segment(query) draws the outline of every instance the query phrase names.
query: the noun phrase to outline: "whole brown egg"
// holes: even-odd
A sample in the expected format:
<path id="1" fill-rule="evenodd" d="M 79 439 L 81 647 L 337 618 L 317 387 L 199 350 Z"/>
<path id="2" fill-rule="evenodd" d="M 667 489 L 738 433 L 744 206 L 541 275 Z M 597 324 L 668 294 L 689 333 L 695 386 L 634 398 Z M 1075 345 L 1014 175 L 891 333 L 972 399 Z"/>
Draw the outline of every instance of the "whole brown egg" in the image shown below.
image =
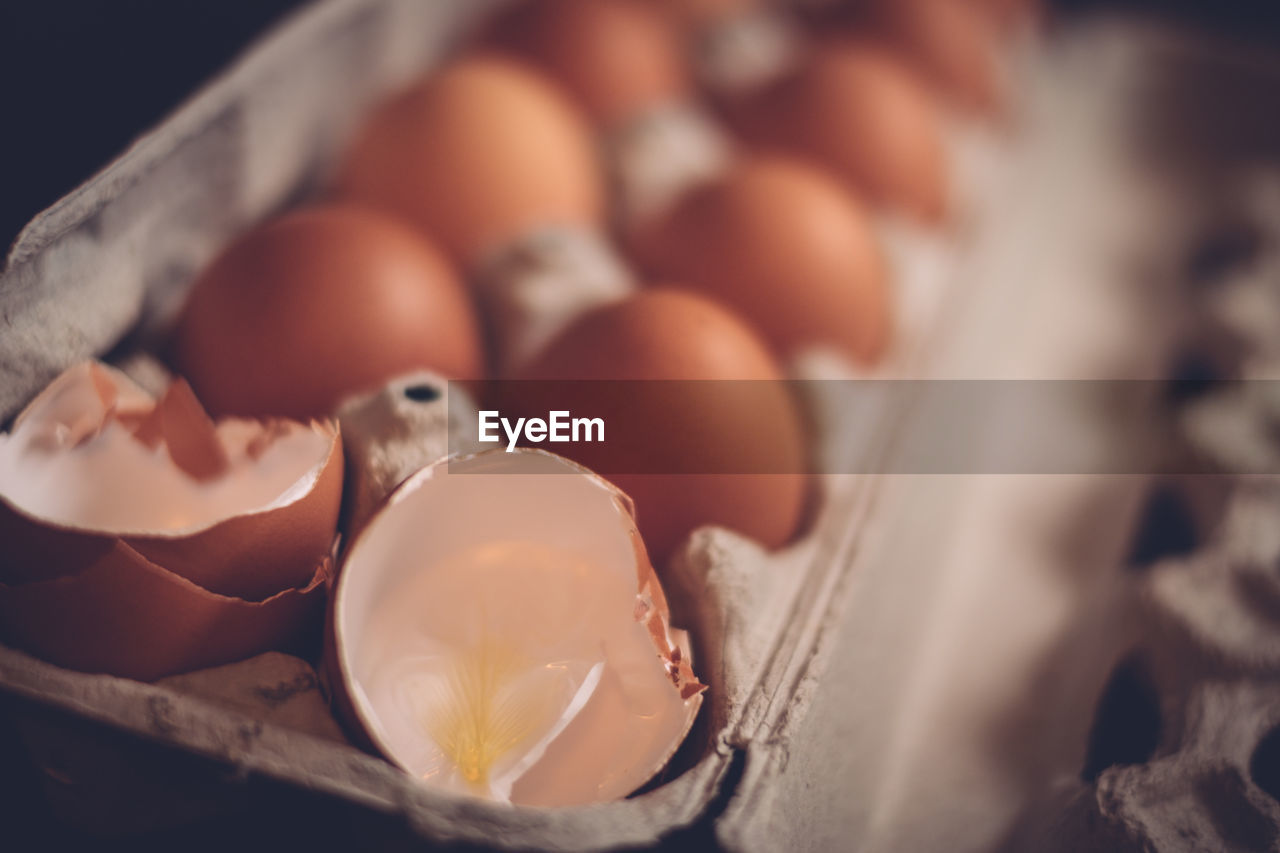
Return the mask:
<path id="1" fill-rule="evenodd" d="M 532 63 L 562 86 L 598 125 L 607 128 L 630 120 L 657 105 L 687 96 L 691 86 L 677 28 L 651 0 L 542 0 L 514 5 L 494 22 L 486 42 Z"/>
<path id="2" fill-rule="evenodd" d="M 175 362 L 210 412 L 222 415 L 313 417 L 328 415 L 345 396 L 376 386 L 401 373 L 426 368 L 454 378 L 477 378 L 483 368 L 478 324 L 468 294 L 444 253 L 409 227 L 377 211 L 350 205 L 323 205 L 292 212 L 251 230 L 230 244 L 197 279 L 182 312 L 172 346 Z"/>
<path id="3" fill-rule="evenodd" d="M 796 68 L 774 82 L 727 105 L 727 111 L 736 128 L 756 147 L 793 153 L 824 165 L 871 203 L 928 223 L 943 220 L 948 210 L 949 178 L 939 110 L 918 75 L 900 58 L 880 44 L 840 41 L 815 46 Z"/>
<path id="4" fill-rule="evenodd" d="M 536 229 L 547 226 L 596 227 L 604 215 L 603 179 L 589 123 L 559 89 L 530 67 L 511 59 L 478 53 L 434 73 L 375 110 L 343 159 L 336 181 L 339 194 L 394 212 L 440 242 L 465 267 Z"/>
<path id="5" fill-rule="evenodd" d="M 652 555 L 665 559 L 696 527 L 716 524 L 738 531 L 773 549 L 786 543 L 798 529 L 806 494 L 807 455 L 802 421 L 792 392 L 764 343 L 735 315 L 705 298 L 682 290 L 652 288 L 583 316 L 517 375 L 518 381 L 501 383 L 501 415 L 542 416 L 557 409 L 604 419 L 604 442 L 574 444 L 571 450 L 550 446 L 611 479 L 635 501 L 639 528 Z"/>
<path id="6" fill-rule="evenodd" d="M 955 0 L 878 0 L 852 21 L 850 28 L 852 36 L 859 37 L 869 31 L 912 63 L 930 83 L 956 104 L 971 111 L 990 113 L 998 110 L 1004 99 L 997 53 L 999 27 L 982 8 Z"/>
<path id="7" fill-rule="evenodd" d="M 648 0 L 684 29 L 696 31 L 751 13 L 757 5 L 755 0 Z"/>
<path id="8" fill-rule="evenodd" d="M 870 221 L 860 204 L 826 173 L 802 161 L 776 157 L 749 157 L 739 162 L 729 173 L 688 193 L 668 215 L 643 232 L 636 242 L 640 262 L 656 280 L 675 282 L 726 305 L 750 322 L 782 358 L 810 347 L 831 347 L 863 365 L 876 362 L 890 339 L 891 311 L 885 259 Z"/>

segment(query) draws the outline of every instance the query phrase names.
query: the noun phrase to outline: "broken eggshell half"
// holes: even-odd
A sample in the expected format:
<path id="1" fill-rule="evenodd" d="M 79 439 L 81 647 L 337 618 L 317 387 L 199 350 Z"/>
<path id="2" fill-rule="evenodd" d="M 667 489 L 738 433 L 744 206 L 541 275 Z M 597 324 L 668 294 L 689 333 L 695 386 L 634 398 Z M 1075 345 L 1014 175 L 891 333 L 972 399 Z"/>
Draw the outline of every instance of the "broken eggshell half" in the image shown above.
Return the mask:
<path id="1" fill-rule="evenodd" d="M 344 558 L 332 600 L 329 667 L 340 712 L 376 749 L 412 775 L 448 790 L 521 805 L 566 806 L 618 799 L 641 787 L 667 763 L 692 725 L 705 688 L 692 674 L 687 634 L 670 628 L 667 603 L 639 536 L 628 497 L 594 473 L 546 451 L 495 451 L 444 459 L 409 477 L 352 543 Z"/>
<path id="2" fill-rule="evenodd" d="M 61 666 L 146 680 L 236 660 L 291 642 L 318 615 L 328 574 L 342 490 L 342 449 L 334 424 L 226 419 L 214 425 L 184 382 L 176 382 L 157 400 L 118 371 L 96 362 L 84 362 L 65 371 L 23 411 L 0 443 L 0 629 L 8 641 Z"/>

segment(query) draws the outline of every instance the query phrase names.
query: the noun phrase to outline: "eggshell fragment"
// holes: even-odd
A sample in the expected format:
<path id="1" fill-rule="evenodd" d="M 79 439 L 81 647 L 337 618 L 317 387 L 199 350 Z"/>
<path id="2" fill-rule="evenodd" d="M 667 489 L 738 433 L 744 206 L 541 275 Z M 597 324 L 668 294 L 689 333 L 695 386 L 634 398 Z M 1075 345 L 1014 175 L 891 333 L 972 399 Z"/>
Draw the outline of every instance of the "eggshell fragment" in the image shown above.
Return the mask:
<path id="1" fill-rule="evenodd" d="M 704 688 L 692 674 L 686 635 L 669 628 L 667 604 L 636 530 L 627 498 L 609 483 L 560 457 L 535 451 L 492 451 L 436 463 L 408 480 L 349 547 L 334 593 L 330 666 L 350 718 L 389 759 L 426 782 L 464 793 L 526 805 L 564 806 L 616 799 L 639 787 L 669 760 L 697 714 Z"/>
<path id="2" fill-rule="evenodd" d="M 761 339 L 732 312 L 701 296 L 674 288 L 649 288 L 620 303 L 595 310 L 579 319 L 514 378 L 498 385 L 499 408 L 504 416 L 545 417 L 550 410 L 564 410 L 604 418 L 607 434 L 604 443 L 578 443 L 565 451 L 576 461 L 604 474 L 635 500 L 641 530 L 650 553 L 661 561 L 697 527 L 714 524 L 734 529 L 773 549 L 786 543 L 798 528 L 807 489 L 807 450 L 800 414 L 777 362 Z"/>
<path id="3" fill-rule="evenodd" d="M 815 46 L 797 67 L 773 83 L 727 104 L 727 113 L 735 126 L 753 146 L 805 156 L 829 169 L 868 202 L 925 222 L 939 222 L 948 212 L 950 181 L 939 112 L 925 87 L 905 62 L 880 45 L 843 41 Z"/>
<path id="4" fill-rule="evenodd" d="M 831 347 L 858 363 L 871 364 L 879 358 L 889 340 L 891 323 L 886 263 L 870 221 L 860 205 L 824 173 L 798 160 L 756 157 L 740 161 L 725 177 L 689 192 L 669 215 L 644 231 L 636 243 L 641 264 L 654 278 L 690 288 L 733 309 L 762 334 L 782 359 L 792 357 L 812 347 Z"/>
<path id="5" fill-rule="evenodd" d="M 339 193 L 400 215 L 443 244 L 465 268 L 487 253 L 497 251 L 535 229 L 546 226 L 597 227 L 604 217 L 604 186 L 591 131 L 584 117 L 558 88 L 525 64 L 495 55 L 473 55 L 431 75 L 375 111 L 345 155 L 335 183 Z"/>
<path id="6" fill-rule="evenodd" d="M 88 672 L 100 672 L 147 681 L 185 671 L 232 662 L 268 649 L 287 646 L 318 626 L 323 609 L 324 586 L 330 570 L 327 560 L 318 565 L 310 581 L 258 602 L 214 594 L 141 557 L 118 539 L 88 567 L 76 574 L 47 581 L 14 586 L 0 585 L 0 621 L 9 642 L 57 665 Z"/>
<path id="7" fill-rule="evenodd" d="M 6 544 L 0 560 L 0 627 L 15 643 L 60 665 L 145 679 L 234 660 L 294 639 L 317 614 L 341 500 L 342 456 L 338 431 L 330 424 L 209 420 L 184 383 L 176 382 L 157 402 L 119 372 L 89 361 L 66 371 L 22 412 L 9 435 L 0 435 L 0 539 Z"/>

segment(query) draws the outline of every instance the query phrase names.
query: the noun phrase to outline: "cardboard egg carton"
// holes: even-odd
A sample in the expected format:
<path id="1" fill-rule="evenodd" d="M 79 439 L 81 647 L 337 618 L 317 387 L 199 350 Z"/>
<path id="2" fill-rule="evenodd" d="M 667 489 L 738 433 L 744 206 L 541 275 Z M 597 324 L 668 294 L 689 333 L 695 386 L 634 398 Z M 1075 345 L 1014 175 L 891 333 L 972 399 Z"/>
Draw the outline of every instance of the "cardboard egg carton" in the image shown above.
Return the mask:
<path id="1" fill-rule="evenodd" d="M 244 690 L 187 681 L 153 685 L 67 671 L 0 646 L 0 695 L 24 733 L 58 812 L 92 831 L 123 832 L 191 820 L 286 791 L 366 818 L 388 836 L 519 849 L 577 850 L 716 842 L 733 850 L 774 849 L 798 828 L 797 789 L 850 800 L 868 847 L 977 849 L 1004 830 L 1024 803 L 1001 782 L 972 772 L 984 760 L 966 748 L 1048 660 L 1075 660 L 1064 650 L 1087 633 L 1091 583 L 1072 584 L 1064 605 L 1059 577 L 1077 565 L 1115 566 L 1147 488 L 1144 477 L 891 476 L 901 444 L 930 425 L 914 385 L 901 382 L 874 404 L 851 411 L 837 399 L 810 398 L 820 430 L 818 458 L 826 474 L 807 534 L 773 555 L 727 530 L 699 530 L 663 574 L 675 622 L 693 633 L 697 672 L 711 687 L 700 719 L 667 772 L 625 801 L 556 810 L 516 808 L 446 795 L 334 737 L 311 711 L 282 717 L 242 693 L 284 695 L 313 709 L 324 704 L 312 670 L 294 659 L 254 660 Z M 313 194 L 341 146 L 374 101 L 433 65 L 495 4 L 470 0 L 326 0 L 291 17 L 100 174 L 32 222 L 15 243 L 0 284 L 7 329 L 0 339 L 0 419 L 6 419 L 65 366 L 87 356 L 149 347 L 172 317 L 191 278 L 233 234 Z M 1134 180 L 1115 149 L 1126 100 L 1097 81 L 1144 66 L 1128 40 L 1095 34 L 1085 37 L 1107 62 L 1102 70 L 1090 49 L 1053 57 L 1027 47 L 1016 140 L 969 128 L 955 134 L 967 211 L 956 233 L 947 238 L 884 222 L 899 300 L 900 342 L 876 377 L 965 379 L 1153 375 L 1161 370 L 1173 331 L 1151 321 L 1151 307 L 1170 293 L 1138 285 L 1167 279 L 1161 247 L 1187 232 L 1182 209 Z M 1095 663 L 1082 663 L 1027 702 L 1069 732 L 1086 728 L 1101 677 Z M 1026 774 L 1045 780 L 1071 755 L 1020 729 L 1003 747 L 1028 751 Z M 848 378 L 848 368 L 817 352 L 791 366 L 800 378 Z M 1112 446 L 1124 444 L 1098 412 L 1078 412 Z M 1065 548 L 1083 523 L 1090 529 L 1085 547 Z M 988 442 L 968 448 L 976 459 L 999 453 Z M 1047 196 L 1065 200 L 1051 212 L 1036 203 Z"/>
<path id="2" fill-rule="evenodd" d="M 1116 606 L 1102 622 L 1113 667 L 1094 722 L 1089 758 L 1081 775 L 1059 775 L 1028 812 L 1017 833 L 1021 844 L 1047 850 L 1099 849 L 1165 851 L 1192 849 L 1241 851 L 1271 848 L 1280 836 L 1280 704 L 1276 703 L 1280 670 L 1280 617 L 1274 605 L 1280 592 L 1280 479 L 1276 474 L 1280 451 L 1274 427 L 1280 407 L 1274 381 L 1280 370 L 1280 170 L 1250 168 L 1245 181 L 1226 185 L 1226 225 L 1233 247 L 1195 282 L 1197 311 L 1190 323 L 1198 352 L 1226 378 L 1241 380 L 1208 387 L 1177 406 L 1173 419 L 1180 449 L 1212 464 L 1211 475 L 1167 477 L 1160 487 L 1161 512 L 1181 518 L 1181 530 L 1192 535 L 1166 542 L 1140 566 L 1107 578 Z M 1280 65 L 1270 70 L 1280 80 Z"/>

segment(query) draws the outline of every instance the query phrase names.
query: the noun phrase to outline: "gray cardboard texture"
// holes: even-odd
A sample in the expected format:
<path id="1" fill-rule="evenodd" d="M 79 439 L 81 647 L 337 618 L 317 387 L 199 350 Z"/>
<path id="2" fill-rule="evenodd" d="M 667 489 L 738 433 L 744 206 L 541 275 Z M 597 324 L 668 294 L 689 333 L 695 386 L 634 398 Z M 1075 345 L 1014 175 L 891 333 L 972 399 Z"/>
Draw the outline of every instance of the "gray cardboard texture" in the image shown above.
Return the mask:
<path id="1" fill-rule="evenodd" d="M 712 685 L 701 717 L 666 781 L 622 802 L 558 810 L 514 808 L 438 794 L 373 756 L 164 686 L 65 671 L 0 646 L 0 693 L 16 709 L 41 764 L 89 791 L 61 802 L 65 814 L 101 831 L 149 825 L 158 810 L 180 818 L 223 806 L 248 779 L 269 779 L 379 813 L 423 840 L 564 851 L 676 844 L 683 828 L 713 822 L 716 841 L 729 849 L 830 848 L 976 850 L 999 845 L 1056 776 L 1078 770 L 1096 698 L 1126 639 L 1115 632 L 1128 601 L 1113 580 L 1147 485 L 1143 477 L 831 476 L 808 536 L 772 556 L 727 530 L 699 530 L 664 575 L 675 623 L 692 630 L 698 673 Z M 1142 80 L 1152 45 L 1136 30 L 1102 28 L 1069 35 L 1051 50 L 1027 43 L 1019 62 L 1015 140 L 959 126 L 953 142 L 962 173 L 960 228 L 947 240 L 893 221 L 881 223 L 900 285 L 901 342 L 877 376 L 920 378 L 1076 378 L 1161 375 L 1173 333 L 1151 307 L 1175 299 L 1180 274 L 1167 246 L 1191 242 L 1200 227 L 1186 201 L 1119 154 L 1134 100 L 1124 86 Z M 0 342 L 0 419 L 7 419 L 62 367 L 125 341 L 154 344 L 194 272 L 233 234 L 314 191 L 338 147 L 373 100 L 429 65 L 491 3 L 462 1 L 326 0 L 293 17 L 107 169 L 31 223 L 15 244 L 0 283 L 6 327 Z M 927 428 L 905 391 L 869 411 L 839 412 L 814 399 L 828 471 L 857 456 L 871 469 L 891 470 L 895 443 L 906 430 Z M 205 775 L 139 763 L 129 798 L 108 796 L 136 738 L 206 768 Z M 810 353 L 792 365 L 798 377 L 854 376 L 825 353 Z M 54 722 L 68 719 L 109 757 L 81 748 Z M 1109 442 L 1100 412 L 1079 412 Z M 390 472 L 401 452 L 388 447 L 377 465 Z"/>

